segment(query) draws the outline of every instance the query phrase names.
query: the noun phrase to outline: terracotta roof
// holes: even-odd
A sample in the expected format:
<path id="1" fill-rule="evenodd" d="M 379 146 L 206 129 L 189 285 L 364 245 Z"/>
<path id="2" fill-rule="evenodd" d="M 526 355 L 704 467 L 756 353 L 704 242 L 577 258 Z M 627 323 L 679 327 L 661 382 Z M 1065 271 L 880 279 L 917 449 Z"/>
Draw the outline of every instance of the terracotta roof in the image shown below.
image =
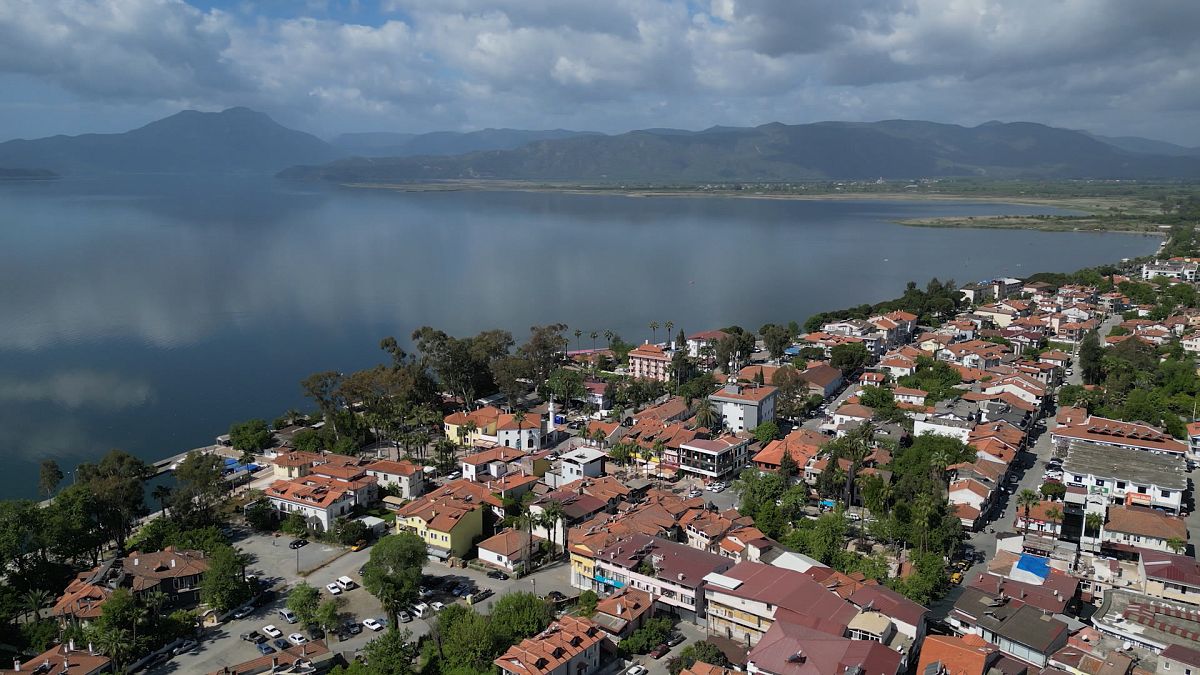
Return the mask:
<path id="1" fill-rule="evenodd" d="M 875 414 L 875 410 L 871 407 L 855 404 L 843 405 L 836 410 L 834 414 L 849 417 L 865 419 L 869 419 L 873 418 Z"/>
<path id="2" fill-rule="evenodd" d="M 350 488 L 350 484 L 325 476 L 310 476 L 287 480 L 278 480 L 272 483 L 265 491 L 266 496 L 294 503 L 318 507 L 325 509 L 337 502 L 345 498 Z"/>
<path id="3" fill-rule="evenodd" d="M 293 467 L 310 466 L 318 462 L 322 461 L 322 455 L 315 453 L 300 451 L 293 451 L 277 455 L 272 461 L 274 465 L 282 467 Z"/>
<path id="4" fill-rule="evenodd" d="M 1188 530 L 1186 522 L 1182 518 L 1168 515 L 1153 509 L 1135 506 L 1109 506 L 1107 516 L 1107 521 L 1104 526 L 1104 530 L 1133 534 L 1166 540 L 1174 538 L 1186 542 L 1188 538 Z"/>
<path id="5" fill-rule="evenodd" d="M 464 479 L 449 482 L 440 488 L 409 503 L 397 512 L 399 518 L 417 518 L 425 522 L 426 526 L 441 532 L 450 532 L 466 514 L 489 505 L 502 505 L 501 500 L 491 493 L 483 486 Z"/>
<path id="6" fill-rule="evenodd" d="M 1161 652 L 1161 656 L 1166 658 L 1185 663 L 1200 669 L 1200 650 L 1176 644 L 1171 644 Z"/>
<path id="7" fill-rule="evenodd" d="M 170 545 L 161 551 L 148 553 L 132 551 L 123 559 L 122 569 L 133 578 L 133 590 L 137 591 L 154 586 L 162 580 L 181 578 L 202 574 L 208 570 L 208 564 L 203 551 L 193 550 L 178 550 Z"/>
<path id="8" fill-rule="evenodd" d="M 479 543 L 477 548 L 485 550 L 513 559 L 527 550 L 531 550 L 545 539 L 532 535 L 528 532 L 524 532 L 510 528 L 506 528 L 499 533 Z"/>
<path id="9" fill-rule="evenodd" d="M 760 402 L 772 395 L 777 391 L 777 387 L 770 385 L 741 386 L 739 391 L 726 391 L 723 385 L 710 394 L 710 398 L 736 400 L 742 400 Z"/>
<path id="10" fill-rule="evenodd" d="M 756 364 L 743 367 L 738 373 L 737 378 L 742 381 L 751 382 L 761 375 L 763 384 L 771 384 L 776 372 L 781 368 L 778 366 Z"/>
<path id="11" fill-rule="evenodd" d="M 517 430 L 519 426 L 521 430 L 538 429 L 542 426 L 542 419 L 541 415 L 533 414 L 526 414 L 524 418 L 518 426 L 515 414 L 503 414 L 498 417 L 497 424 L 497 430 Z"/>
<path id="12" fill-rule="evenodd" d="M 463 464 L 468 464 L 474 466 L 479 466 L 495 462 L 508 463 L 518 461 L 526 455 L 522 450 L 503 446 L 499 446 L 494 448 L 471 454 L 464 457 L 460 460 Z"/>
<path id="13" fill-rule="evenodd" d="M 378 460 L 367 465 L 363 468 L 368 472 L 372 471 L 386 474 L 410 476 L 422 471 L 422 467 L 412 462 L 406 461 Z"/>
<path id="14" fill-rule="evenodd" d="M 1091 415 L 1084 421 L 1074 425 L 1060 427 L 1052 430 L 1052 436 L 1078 439 L 1113 445 L 1181 454 L 1187 452 L 1187 446 L 1159 429 L 1146 424 L 1115 420 Z"/>
<path id="15" fill-rule="evenodd" d="M 1147 578 L 1172 581 L 1194 587 L 1200 587 L 1200 562 L 1188 556 L 1162 552 L 1156 550 L 1144 549 L 1140 551 L 1141 564 L 1145 571 Z"/>
<path id="16" fill-rule="evenodd" d="M 837 635 L 830 635 L 797 623 L 777 619 L 749 654 L 748 659 L 761 669 L 777 675 L 826 675 L 858 670 L 863 675 L 893 675 L 899 671 L 901 657 L 899 653 L 885 645 L 871 640 L 853 640 Z"/>
<path id="17" fill-rule="evenodd" d="M 541 675 L 559 670 L 573 658 L 598 644 L 605 635 L 596 624 L 588 620 L 567 615 L 562 617 L 544 631 L 533 638 L 528 638 L 511 647 L 502 655 L 494 660 L 494 664 L 507 672 L 523 675 Z"/>
<path id="18" fill-rule="evenodd" d="M 493 406 L 487 406 L 473 411 L 461 411 L 450 414 L 444 418 L 444 423 L 449 425 L 460 426 L 472 421 L 478 429 L 482 429 L 495 423 L 498 418 L 502 414 L 501 410 Z"/>
<path id="19" fill-rule="evenodd" d="M 810 575 L 783 568 L 752 562 L 743 562 L 720 574 L 725 577 L 742 581 L 736 588 L 727 588 L 711 581 L 707 592 L 715 592 L 741 598 L 774 604 L 793 613 L 796 618 L 806 618 L 811 627 L 829 634 L 842 635 L 848 624 L 859 612 L 855 607 Z"/>
<path id="20" fill-rule="evenodd" d="M 801 378 L 814 385 L 825 388 L 836 382 L 844 376 L 841 370 L 826 364 L 822 363 L 810 366 L 800 373 Z"/>
<path id="21" fill-rule="evenodd" d="M 7 675 L 14 673 L 38 673 L 38 675 L 68 675 L 69 673 L 89 675 L 93 673 L 107 672 L 111 660 L 106 656 L 90 653 L 85 649 L 70 649 L 69 644 L 60 644 L 22 663 L 20 670 L 0 669 L 0 673 Z"/>
<path id="22" fill-rule="evenodd" d="M 784 439 L 772 440 L 758 453 L 753 458 L 754 463 L 778 467 L 786 451 L 793 458 L 798 466 L 802 468 L 808 460 L 817 455 L 822 445 L 830 440 L 827 436 L 808 429 L 800 428 L 789 433 Z"/>
<path id="23" fill-rule="evenodd" d="M 708 331 L 704 331 L 687 336 L 687 340 L 700 341 L 716 341 L 728 337 L 728 334 L 719 330 L 710 330 Z"/>
<path id="24" fill-rule="evenodd" d="M 272 663 L 284 667 L 291 666 L 298 661 L 318 659 L 329 655 L 330 651 L 323 640 L 314 640 L 303 645 L 297 646 L 290 646 L 274 654 L 266 655 L 232 666 L 215 671 L 209 675 L 250 675 L 258 673 L 272 673 Z"/>
<path id="25" fill-rule="evenodd" d="M 700 661 L 696 661 L 691 667 L 681 671 L 681 675 L 740 675 L 740 671 L 733 670 L 717 666 Z"/>
<path id="26" fill-rule="evenodd" d="M 973 634 L 968 634 L 962 637 L 931 635 L 926 637 L 922 647 L 920 660 L 915 673 L 936 672 L 951 675 L 982 675 L 987 671 L 989 663 L 998 652 L 998 647 Z"/>
<path id="27" fill-rule="evenodd" d="M 653 608 L 654 599 L 649 592 L 626 587 L 620 591 L 610 596 L 600 599 L 596 606 L 596 612 L 613 618 L 624 624 L 633 622 Z"/>
<path id="28" fill-rule="evenodd" d="M 51 610 L 51 616 L 74 617 L 80 619 L 93 619 L 99 617 L 102 612 L 102 605 L 112 593 L 112 590 L 104 586 L 87 582 L 103 567 L 83 572 L 70 582 Z"/>
<path id="29" fill-rule="evenodd" d="M 646 343 L 638 346 L 629 352 L 629 357 L 634 358 L 642 358 L 656 360 L 670 360 L 662 348 L 655 344 Z"/>

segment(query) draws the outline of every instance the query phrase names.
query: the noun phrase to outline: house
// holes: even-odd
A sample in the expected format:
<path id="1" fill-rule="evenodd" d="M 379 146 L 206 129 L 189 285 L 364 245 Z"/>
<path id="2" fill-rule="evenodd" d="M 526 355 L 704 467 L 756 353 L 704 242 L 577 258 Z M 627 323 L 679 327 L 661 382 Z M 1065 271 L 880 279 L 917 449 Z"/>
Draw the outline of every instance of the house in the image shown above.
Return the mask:
<path id="1" fill-rule="evenodd" d="M 643 625 L 645 620 L 653 616 L 656 601 L 649 592 L 627 587 L 598 601 L 595 613 L 589 618 L 617 640 L 627 637 Z"/>
<path id="2" fill-rule="evenodd" d="M 273 468 L 273 474 L 276 478 L 287 479 L 300 477 L 308 474 L 313 465 L 324 461 L 322 454 L 292 450 L 277 454 L 271 461 Z"/>
<path id="3" fill-rule="evenodd" d="M 204 551 L 179 549 L 169 546 L 160 551 L 147 553 L 136 551 L 130 552 L 122 561 L 121 566 L 127 578 L 126 582 L 136 596 L 160 591 L 167 595 L 172 605 L 192 605 L 199 601 L 200 582 L 209 565 Z"/>
<path id="4" fill-rule="evenodd" d="M 277 480 L 264 490 L 264 496 L 281 518 L 295 513 L 303 518 L 310 529 L 328 531 L 339 517 L 349 514 L 355 503 L 355 498 L 349 486 L 338 480 L 324 476 L 310 475 L 290 480 Z"/>
<path id="5" fill-rule="evenodd" d="M 422 467 L 409 461 L 378 460 L 363 467 L 366 475 L 374 477 L 380 487 L 394 488 L 399 492 L 399 496 L 405 499 L 413 499 L 421 495 L 425 491 L 424 473 Z"/>
<path id="6" fill-rule="evenodd" d="M 712 354 L 715 349 L 717 342 L 728 337 L 728 334 L 719 330 L 711 330 L 693 334 L 687 337 L 686 344 L 689 358 L 701 359 L 711 364 L 712 360 Z"/>
<path id="7" fill-rule="evenodd" d="M 519 462 L 525 455 L 524 451 L 507 446 L 501 446 L 464 456 L 461 461 L 461 470 L 463 478 L 473 481 L 485 481 L 502 477 L 509 473 L 511 464 Z"/>
<path id="8" fill-rule="evenodd" d="M 973 530 L 981 523 L 982 515 L 990 509 L 992 501 L 993 489 L 986 484 L 973 478 L 966 478 L 952 482 L 949 486 L 948 501 L 957 513 L 964 528 Z"/>
<path id="9" fill-rule="evenodd" d="M 1181 512 L 1183 496 L 1188 487 L 1185 459 L 1180 455 L 1148 452 L 1123 446 L 1116 446 L 1076 440 L 1070 442 L 1063 466 L 1063 482 L 1069 487 L 1084 488 L 1083 494 L 1068 492 L 1066 501 L 1083 506 L 1089 493 L 1106 504 L 1135 505 L 1161 509 L 1173 514 Z"/>
<path id="10" fill-rule="evenodd" d="M 1108 506 L 1107 516 L 1101 532 L 1102 546 L 1128 552 L 1129 548 L 1171 551 L 1170 544 L 1176 544 L 1186 548 L 1188 537 L 1187 523 L 1180 517 L 1168 515 L 1156 510 L 1139 506 Z"/>
<path id="11" fill-rule="evenodd" d="M 842 371 L 825 363 L 818 363 L 810 366 L 800 373 L 801 378 L 808 383 L 810 392 L 826 398 L 833 396 L 842 385 L 844 381 Z M 771 379 L 766 381 L 770 383 Z"/>
<path id="12" fill-rule="evenodd" d="M 464 445 L 471 446 L 482 442 L 494 440 L 496 433 L 496 426 L 502 412 L 499 408 L 489 405 L 473 411 L 463 411 L 452 413 L 444 418 L 443 426 L 446 438 Z"/>
<path id="13" fill-rule="evenodd" d="M 560 618 L 536 636 L 522 640 L 493 661 L 503 675 L 585 675 L 599 671 L 604 633 L 599 626 L 587 619 L 567 615 Z"/>
<path id="14" fill-rule="evenodd" d="M 1188 446 L 1172 437 L 1163 430 L 1146 424 L 1109 419 L 1089 414 L 1085 419 L 1073 424 L 1062 424 L 1051 430 L 1051 438 L 1058 450 L 1066 450 L 1073 441 L 1086 441 L 1102 445 L 1139 450 L 1154 454 L 1163 454 L 1185 456 L 1188 451 Z"/>
<path id="15" fill-rule="evenodd" d="M 823 584 L 804 573 L 755 562 L 741 562 L 727 571 L 708 577 L 704 593 L 707 609 L 707 630 L 709 635 L 719 636 L 742 644 L 757 645 L 781 614 L 807 619 L 810 624 L 830 634 L 843 635 L 849 624 L 859 613 L 857 609 Z"/>
<path id="16" fill-rule="evenodd" d="M 691 548 L 685 545 L 642 534 L 633 534 L 616 539 L 598 551 L 595 558 L 594 588 L 607 593 L 628 587 L 649 592 L 655 599 L 660 613 L 671 614 L 685 620 L 701 623 L 705 621 L 705 608 L 704 579 L 713 573 L 723 572 L 735 564 L 729 558 Z"/>
<path id="17" fill-rule="evenodd" d="M 91 644 L 85 649 L 79 648 L 72 642 L 52 646 L 44 652 L 23 662 L 18 659 L 13 660 L 14 669 L 0 669 L 0 675 L 21 675 L 25 673 L 40 675 L 96 675 L 110 672 L 112 664 L 109 658 L 97 652 Z"/>
<path id="18" fill-rule="evenodd" d="M 770 441 L 765 447 L 752 458 L 753 464 L 762 471 L 778 471 L 784 453 L 790 455 L 795 462 L 797 467 L 802 470 L 808 461 L 817 455 L 820 449 L 830 438 L 818 432 L 802 428 L 797 428 L 791 432 L 784 438 Z"/>
<path id="19" fill-rule="evenodd" d="M 950 616 L 963 624 L 972 633 L 977 634 L 985 641 L 997 645 L 1000 651 L 1021 661 L 1039 667 L 1045 667 L 1051 655 L 1066 644 L 1069 634 L 1067 624 L 1035 607 L 1017 600 L 992 596 L 969 586 L 956 603 Z"/>
<path id="20" fill-rule="evenodd" d="M 1191 605 L 1200 604 L 1200 561 L 1188 556 L 1152 550 L 1143 550 L 1140 555 L 1139 570 L 1145 582 L 1145 593 L 1150 596 L 1164 600 L 1187 603 Z M 1200 613 L 1193 610 L 1194 621 L 1200 622 Z"/>
<path id="21" fill-rule="evenodd" d="M 739 472 L 745 467 L 748 457 L 749 438 L 742 438 L 732 435 L 726 435 L 713 439 L 695 439 L 680 446 L 679 468 L 681 472 L 693 474 L 705 479 L 720 479 Z"/>
<path id="22" fill-rule="evenodd" d="M 954 636 L 931 635 L 925 638 L 921 651 L 921 656 L 915 673 L 932 673 L 948 675 L 986 675 L 1001 656 L 998 647 L 973 634 L 968 634 L 960 637 Z"/>
<path id="23" fill-rule="evenodd" d="M 931 434 L 955 438 L 966 443 L 971 432 L 974 427 L 974 423 L 960 415 L 948 412 L 943 412 L 924 416 L 915 420 L 913 434 L 917 436 Z"/>
<path id="24" fill-rule="evenodd" d="M 1156 261 L 1142 265 L 1141 276 L 1145 282 L 1160 277 L 1171 279 L 1177 279 L 1185 281 L 1195 281 L 1197 277 L 1197 271 L 1200 267 L 1196 263 L 1170 260 L 1166 261 Z"/>
<path id="25" fill-rule="evenodd" d="M 545 540 L 528 532 L 508 528 L 478 544 L 478 556 L 480 561 L 494 566 L 507 572 L 516 574 L 524 572 L 531 556 Z"/>
<path id="26" fill-rule="evenodd" d="M 1200 462 L 1200 422 L 1192 422 L 1187 425 L 1188 445 L 1187 458 L 1194 465 Z"/>
<path id="27" fill-rule="evenodd" d="M 670 369 L 671 358 L 662 347 L 647 342 L 631 350 L 628 355 L 628 374 L 635 379 L 646 379 L 664 382 L 669 381 L 671 376 Z"/>
<path id="28" fill-rule="evenodd" d="M 862 423 L 867 422 L 874 418 L 876 412 L 873 408 L 859 404 L 844 404 L 835 411 L 832 417 L 832 423 L 834 427 L 840 429 L 847 426 L 856 426 Z"/>
<path id="29" fill-rule="evenodd" d="M 920 406 L 925 406 L 925 400 L 929 393 L 920 389 L 905 387 L 895 387 L 892 392 L 895 402 L 911 405 Z"/>
<path id="30" fill-rule="evenodd" d="M 517 448 L 529 451 L 541 449 L 543 441 L 543 419 L 541 415 L 519 412 L 511 414 L 503 414 L 498 417 L 496 425 L 496 441 L 499 445 L 510 448 Z"/>
<path id="31" fill-rule="evenodd" d="M 1157 675 L 1195 675 L 1200 672 L 1200 649 L 1174 644 L 1166 647 L 1158 656 L 1158 664 Z"/>
<path id="32" fill-rule="evenodd" d="M 498 505 L 499 499 L 487 492 L 483 486 L 460 478 L 415 500 L 396 512 L 396 530 L 413 532 L 425 542 L 430 558 L 436 560 L 447 561 L 451 558 L 467 558 L 483 533 L 484 513 L 490 505 Z"/>
<path id="33" fill-rule="evenodd" d="M 752 675 L 827 675 L 831 674 L 896 675 L 902 671 L 900 654 L 877 641 L 872 640 L 850 639 L 811 628 L 806 624 L 779 621 L 772 624 L 764 636 L 748 653 L 746 672 Z M 876 617 L 886 623 L 886 618 L 876 612 Z"/>
<path id="34" fill-rule="evenodd" d="M 578 447 L 561 457 L 561 467 L 563 483 L 568 483 L 585 478 L 593 477 L 600 477 L 604 475 L 604 464 L 607 454 L 598 449 L 586 447 Z"/>
<path id="35" fill-rule="evenodd" d="M 729 382 L 709 395 L 709 399 L 720 415 L 726 429 L 735 432 L 739 432 L 753 429 L 761 424 L 775 419 L 777 388 L 771 385 L 745 386 L 731 379 Z"/>

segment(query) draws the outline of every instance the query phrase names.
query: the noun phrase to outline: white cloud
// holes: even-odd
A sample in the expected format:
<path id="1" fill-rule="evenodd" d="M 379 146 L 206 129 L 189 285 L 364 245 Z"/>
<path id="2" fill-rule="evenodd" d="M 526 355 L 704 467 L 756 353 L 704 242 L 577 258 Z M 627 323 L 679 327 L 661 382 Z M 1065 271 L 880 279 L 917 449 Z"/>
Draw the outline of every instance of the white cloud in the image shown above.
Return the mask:
<path id="1" fill-rule="evenodd" d="M 71 370 L 36 379 L 8 377 L 0 377 L 0 402 L 11 403 L 51 403 L 70 408 L 92 407 L 107 410 L 116 410 L 140 406 L 150 401 L 154 394 L 150 384 L 144 381 L 132 380 L 113 374 L 88 370 Z"/>
<path id="2" fill-rule="evenodd" d="M 1147 0 L 1134 11 L 1118 0 L 689 0 L 557 0 L 386 0 L 371 13 L 364 7 L 347 14 L 364 25 L 333 19 L 321 2 L 306 10 L 325 18 L 263 16 L 250 6 L 231 12 L 198 9 L 180 0 L 13 0 L 0 5 L 0 74 L 29 77 L 67 92 L 76 99 L 55 105 L 259 107 L 288 121 L 324 132 L 369 127 L 402 130 L 495 126 L 595 128 L 610 131 L 638 127 L 811 121 L 824 118 L 871 119 L 901 116 L 973 123 L 992 118 L 1028 119 L 1067 126 L 1086 121 L 1102 132 L 1154 132 L 1200 144 L 1191 115 L 1200 107 L 1199 3 Z M 0 121 L 20 120 L 17 110 L 48 98 L 32 88 L 0 94 Z"/>

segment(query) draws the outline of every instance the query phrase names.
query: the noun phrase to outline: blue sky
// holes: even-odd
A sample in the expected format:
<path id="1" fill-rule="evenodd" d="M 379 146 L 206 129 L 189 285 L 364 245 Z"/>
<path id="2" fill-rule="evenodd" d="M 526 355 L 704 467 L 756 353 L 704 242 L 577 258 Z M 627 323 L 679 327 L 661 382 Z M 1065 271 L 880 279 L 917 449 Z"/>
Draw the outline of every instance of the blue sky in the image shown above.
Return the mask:
<path id="1" fill-rule="evenodd" d="M 661 126 L 690 128 L 831 120 L 926 119 L 972 125 L 994 119 L 1033 121 L 1113 135 L 1139 135 L 1200 146 L 1200 36 L 1200 2 L 1140 0 L 1135 12 L 1122 0 L 511 0 L 8 0 L 0 4 L 0 129 L 5 137 L 121 131 L 186 108 L 213 110 L 238 105 L 264 110 L 284 123 L 325 136 L 361 130 L 422 131 L 493 127 L 586 129 L 610 132 Z"/>

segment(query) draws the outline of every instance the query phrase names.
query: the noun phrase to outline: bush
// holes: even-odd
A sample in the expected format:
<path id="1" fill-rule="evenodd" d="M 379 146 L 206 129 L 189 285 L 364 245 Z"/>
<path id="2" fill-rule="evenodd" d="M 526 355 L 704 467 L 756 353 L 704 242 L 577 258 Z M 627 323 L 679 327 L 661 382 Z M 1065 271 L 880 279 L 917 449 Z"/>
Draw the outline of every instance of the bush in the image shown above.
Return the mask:
<path id="1" fill-rule="evenodd" d="M 633 632 L 629 637 L 621 640 L 618 646 L 623 653 L 630 654 L 646 654 L 658 645 L 666 641 L 670 634 L 674 624 L 667 618 L 653 618 L 647 620 L 642 627 Z"/>
<path id="2" fill-rule="evenodd" d="M 593 590 L 586 590 L 579 595 L 578 604 L 580 614 L 586 617 L 592 616 L 596 610 L 598 602 L 598 596 Z"/>
<path id="3" fill-rule="evenodd" d="M 303 517 L 296 513 L 291 513 L 284 519 L 280 529 L 285 533 L 297 536 L 305 535 L 308 531 L 307 524 Z"/>

